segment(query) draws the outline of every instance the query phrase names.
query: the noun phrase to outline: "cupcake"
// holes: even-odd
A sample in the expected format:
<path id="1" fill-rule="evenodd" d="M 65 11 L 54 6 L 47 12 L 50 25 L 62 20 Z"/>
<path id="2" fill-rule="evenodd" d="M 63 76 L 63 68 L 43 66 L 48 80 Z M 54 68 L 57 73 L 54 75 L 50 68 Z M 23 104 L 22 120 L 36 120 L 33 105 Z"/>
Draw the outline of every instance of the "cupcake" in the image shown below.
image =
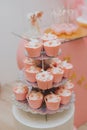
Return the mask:
<path id="1" fill-rule="evenodd" d="M 46 71 L 42 71 L 44 72 L 39 72 L 41 73 L 36 74 L 36 78 L 38 86 L 40 89 L 44 90 L 52 88 L 53 79 L 53 75 L 50 73 Z"/>
<path id="2" fill-rule="evenodd" d="M 55 94 L 59 95 L 65 88 L 64 86 L 62 86 L 58 87 L 55 91 Z"/>
<path id="3" fill-rule="evenodd" d="M 64 73 L 64 69 L 63 71 L 62 69 L 57 67 L 53 67 L 53 68 L 47 70 L 51 72 L 54 78 L 53 77 L 53 82 L 55 82 L 56 83 L 61 81 Z"/>
<path id="4" fill-rule="evenodd" d="M 58 95 L 54 94 L 50 94 L 46 96 L 45 95 L 45 100 L 46 106 L 48 110 L 58 110 L 60 105 L 61 99 Z"/>
<path id="5" fill-rule="evenodd" d="M 60 65 L 59 67 L 63 69 L 64 69 L 64 77 L 70 78 L 69 77 L 71 76 L 73 68 L 73 65 L 72 64 L 67 62 L 68 61 L 63 61 Z"/>
<path id="6" fill-rule="evenodd" d="M 72 94 L 70 90 L 68 90 L 64 89 L 64 90 L 59 93 L 59 94 L 61 98 L 61 104 L 64 104 L 65 105 L 69 103 L 71 98 L 71 94 Z"/>
<path id="7" fill-rule="evenodd" d="M 41 92 L 31 91 L 29 95 L 27 95 L 27 99 L 29 104 L 31 108 L 36 109 L 40 108 L 42 104 L 43 100 L 43 94 Z"/>
<path id="8" fill-rule="evenodd" d="M 74 85 L 71 81 L 67 81 L 64 85 L 64 88 L 70 90 L 72 92 L 73 92 L 74 86 Z"/>
<path id="9" fill-rule="evenodd" d="M 26 57 L 24 61 L 24 68 L 26 69 L 32 66 L 34 66 L 34 64 L 35 64 L 33 59 Z"/>
<path id="10" fill-rule="evenodd" d="M 34 66 L 33 66 L 29 67 L 29 68 L 24 70 L 25 75 L 26 79 L 30 82 L 36 82 L 36 74 L 40 72 L 41 70 L 41 68 Z"/>
<path id="11" fill-rule="evenodd" d="M 44 42 L 44 48 L 47 56 L 57 56 L 60 48 L 61 43 L 57 40 L 54 40 L 50 41 Z"/>
<path id="12" fill-rule="evenodd" d="M 20 101 L 24 101 L 26 98 L 27 92 L 28 94 L 28 90 L 27 86 L 22 84 L 23 83 L 18 83 L 17 86 L 16 85 L 13 89 L 13 92 L 15 96 L 16 100 Z"/>
<path id="13" fill-rule="evenodd" d="M 55 35 L 50 33 L 47 34 L 46 32 L 41 38 L 42 41 L 45 42 L 55 40 L 59 38 Z"/>
<path id="14" fill-rule="evenodd" d="M 51 62 L 50 67 L 58 67 L 61 62 L 62 61 L 58 58 L 53 58 Z"/>
<path id="15" fill-rule="evenodd" d="M 39 57 L 41 53 L 42 48 L 42 44 L 39 40 L 35 39 L 31 39 L 29 43 L 25 44 L 25 48 L 30 58 L 31 57 Z"/>

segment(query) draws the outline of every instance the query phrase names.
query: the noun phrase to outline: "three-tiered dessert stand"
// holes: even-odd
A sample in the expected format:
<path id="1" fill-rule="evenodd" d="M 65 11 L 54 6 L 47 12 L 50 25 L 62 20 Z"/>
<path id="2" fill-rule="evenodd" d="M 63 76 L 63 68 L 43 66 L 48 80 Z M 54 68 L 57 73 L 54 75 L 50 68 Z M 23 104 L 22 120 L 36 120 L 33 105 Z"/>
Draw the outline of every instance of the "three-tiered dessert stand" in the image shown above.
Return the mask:
<path id="1" fill-rule="evenodd" d="M 32 109 L 29 105 L 27 101 L 20 102 L 15 99 L 15 96 L 13 96 L 13 101 L 15 105 L 14 105 L 12 110 L 15 118 L 18 122 L 16 122 L 17 126 L 17 129 L 25 130 L 44 129 L 52 129 L 57 130 L 57 129 L 61 130 L 65 130 L 70 129 L 68 130 L 73 130 L 73 126 L 74 112 L 74 107 L 73 103 L 75 98 L 74 95 L 74 93 L 72 93 L 71 99 L 69 103 L 65 105 L 60 105 L 60 108 L 58 110 L 52 111 L 47 109 L 46 106 L 42 105 L 39 109 Z M 37 83 L 32 83 L 26 80 L 26 78 L 24 74 L 24 70 L 23 69 L 22 76 L 22 82 L 26 83 L 29 88 L 29 89 L 36 90 L 40 91 L 45 94 L 52 93 L 53 93 L 56 88 L 60 87 L 66 83 L 67 80 L 68 79 L 63 77 L 61 81 L 62 82 L 54 83 L 51 89 L 43 90 L 39 89 Z M 54 57 L 47 56 L 44 50 L 43 49 L 40 56 L 35 58 L 33 56 L 33 60 L 37 60 L 41 61 L 41 67 L 43 72 L 44 70 L 44 60 L 46 60 L 54 58 L 56 58 Z M 60 51 L 56 57 L 58 57 L 58 56 L 61 52 L 61 49 Z M 27 57 L 31 58 L 26 52 Z"/>

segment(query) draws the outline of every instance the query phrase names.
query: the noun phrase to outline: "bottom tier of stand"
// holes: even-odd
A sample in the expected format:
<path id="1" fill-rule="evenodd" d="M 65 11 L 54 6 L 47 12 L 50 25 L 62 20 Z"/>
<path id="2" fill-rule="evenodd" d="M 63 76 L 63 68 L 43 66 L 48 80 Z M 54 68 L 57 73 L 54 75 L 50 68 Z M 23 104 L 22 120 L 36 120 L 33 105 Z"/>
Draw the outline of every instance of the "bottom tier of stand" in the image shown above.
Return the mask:
<path id="1" fill-rule="evenodd" d="M 28 100 L 26 100 L 22 102 L 16 100 L 14 95 L 12 95 L 13 104 L 19 108 L 20 109 L 26 112 L 29 112 L 33 114 L 39 114 L 43 115 L 50 114 L 54 114 L 58 112 L 62 112 L 68 109 L 70 109 L 70 108 L 75 101 L 75 96 L 74 92 L 73 92 L 69 103 L 65 105 L 61 104 L 58 110 L 52 111 L 47 109 L 45 104 L 43 104 L 41 108 L 37 109 L 34 109 L 30 107 L 27 101 Z"/>
<path id="2" fill-rule="evenodd" d="M 46 129 L 47 127 L 47 130 L 73 130 L 74 128 L 73 124 L 74 116 L 74 106 L 72 103 L 72 107 L 71 105 L 70 109 L 64 111 L 59 113 L 56 113 L 52 115 L 44 115 L 34 114 L 27 112 L 22 111 L 24 110 L 19 109 L 15 106 L 14 105 L 12 109 L 13 115 L 14 116 L 16 120 L 15 121 L 17 128 L 17 130 L 21 129 L 22 130 L 31 130 Z"/>

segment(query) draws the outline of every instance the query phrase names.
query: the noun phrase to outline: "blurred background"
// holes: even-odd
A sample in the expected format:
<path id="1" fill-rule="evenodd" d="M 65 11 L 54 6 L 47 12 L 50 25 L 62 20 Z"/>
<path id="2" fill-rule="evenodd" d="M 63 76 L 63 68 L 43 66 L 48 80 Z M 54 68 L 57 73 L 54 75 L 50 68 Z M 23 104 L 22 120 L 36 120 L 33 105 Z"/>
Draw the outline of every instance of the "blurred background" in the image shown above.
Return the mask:
<path id="1" fill-rule="evenodd" d="M 13 36 L 11 32 L 15 32 L 19 34 L 23 34 L 25 32 L 29 30 L 28 25 L 27 15 L 30 11 L 31 12 L 39 10 L 42 10 L 46 12 L 51 9 L 52 10 L 53 8 L 57 8 L 61 6 L 61 0 L 56 0 L 51 0 L 51 3 L 50 0 L 16 0 L 0 0 L 0 81 L 2 84 L 5 83 L 12 81 L 16 79 L 17 79 L 18 75 L 18 70 L 16 60 L 16 54 L 19 42 L 20 42 L 20 39 L 14 36 Z M 48 16 L 45 16 L 44 21 L 45 21 L 44 24 L 47 24 L 48 18 Z M 54 1 L 57 3 L 55 5 Z M 47 4 L 44 3 L 48 2 L 47 3 Z"/>
<path id="2" fill-rule="evenodd" d="M 14 36 L 13 36 L 11 32 L 15 32 L 19 34 L 23 34 L 25 32 L 29 30 L 28 22 L 27 18 L 27 14 L 30 12 L 38 10 L 41 10 L 47 13 L 43 19 L 44 19 L 43 22 L 44 25 L 49 25 L 49 21 L 50 23 L 51 21 L 49 13 L 50 12 L 54 9 L 59 9 L 63 7 L 61 0 L 26 0 L 0 0 L 0 81 L 2 84 L 5 83 L 12 81 L 16 79 L 17 79 L 18 75 L 18 70 L 16 60 L 16 54 L 19 42 L 20 42 L 20 39 L 18 37 Z M 45 4 L 46 3 L 48 4 Z"/>

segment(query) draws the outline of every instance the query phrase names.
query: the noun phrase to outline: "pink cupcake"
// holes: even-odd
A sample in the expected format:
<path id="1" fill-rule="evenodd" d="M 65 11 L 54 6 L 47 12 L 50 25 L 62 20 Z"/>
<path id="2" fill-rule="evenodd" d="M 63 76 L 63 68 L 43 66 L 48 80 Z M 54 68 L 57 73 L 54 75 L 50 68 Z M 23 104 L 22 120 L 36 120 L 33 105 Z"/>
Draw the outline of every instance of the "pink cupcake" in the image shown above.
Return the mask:
<path id="1" fill-rule="evenodd" d="M 34 66 L 34 64 L 35 64 L 33 59 L 26 57 L 26 59 L 24 61 L 24 68 L 26 69 L 32 66 Z"/>
<path id="2" fill-rule="evenodd" d="M 50 73 L 46 71 L 42 71 L 44 72 L 39 72 L 41 73 L 36 74 L 36 78 L 38 86 L 40 89 L 44 90 L 52 88 L 53 79 L 53 75 Z"/>
<path id="3" fill-rule="evenodd" d="M 59 82 L 62 80 L 64 74 L 64 70 L 61 70 L 63 69 L 56 67 L 54 67 L 48 70 L 52 73 L 52 74 L 54 78 L 53 77 L 53 82 L 56 82 L 54 83 Z"/>
<path id="4" fill-rule="evenodd" d="M 70 90 L 68 90 L 64 89 L 64 90 L 59 93 L 59 94 L 61 98 L 61 104 L 68 104 L 69 103 L 71 98 L 71 94 L 72 94 Z"/>
<path id="5" fill-rule="evenodd" d="M 64 85 L 64 88 L 71 91 L 72 92 L 73 92 L 74 86 L 74 85 L 71 81 L 67 81 Z"/>
<path id="6" fill-rule="evenodd" d="M 55 40 L 59 38 L 55 35 L 50 33 L 47 34 L 46 32 L 41 38 L 42 41 L 45 42 Z"/>
<path id="7" fill-rule="evenodd" d="M 47 109 L 52 110 L 58 110 L 60 105 L 61 99 L 58 95 L 54 94 L 50 94 L 46 96 L 45 97 L 45 101 Z"/>
<path id="8" fill-rule="evenodd" d="M 31 108 L 37 109 L 41 107 L 43 100 L 43 94 L 41 92 L 31 91 L 29 95 L 27 95 L 27 99 L 29 104 Z"/>
<path id="9" fill-rule="evenodd" d="M 42 48 L 42 44 L 39 40 L 35 39 L 31 39 L 31 41 L 29 43 L 25 44 L 25 48 L 30 58 L 31 57 L 39 57 L 41 53 Z"/>
<path id="10" fill-rule="evenodd" d="M 48 56 L 57 56 L 60 48 L 61 43 L 57 40 L 54 40 L 50 41 L 44 42 L 44 47 L 45 51 Z"/>
<path id="11" fill-rule="evenodd" d="M 16 85 L 13 89 L 13 92 L 15 96 L 16 100 L 21 101 L 25 100 L 26 98 L 27 92 L 28 94 L 28 90 L 27 86 L 24 85 L 20 83 L 18 83 L 17 86 Z"/>
<path id="12" fill-rule="evenodd" d="M 69 78 L 71 76 L 73 68 L 73 65 L 71 63 L 67 63 L 67 61 L 63 61 L 60 65 L 61 68 L 64 69 L 64 77 L 65 77 Z"/>
<path id="13" fill-rule="evenodd" d="M 51 62 L 50 67 L 58 67 L 59 65 L 60 63 L 61 65 L 61 60 L 58 58 L 53 58 Z"/>
<path id="14" fill-rule="evenodd" d="M 63 93 L 61 92 L 65 89 L 64 86 L 62 86 L 58 87 L 55 91 L 55 94 L 59 95 L 61 93 Z"/>
<path id="15" fill-rule="evenodd" d="M 40 72 L 41 70 L 41 68 L 34 66 L 33 66 L 29 67 L 29 68 L 24 70 L 25 76 L 28 81 L 32 82 L 36 82 L 36 74 Z"/>

